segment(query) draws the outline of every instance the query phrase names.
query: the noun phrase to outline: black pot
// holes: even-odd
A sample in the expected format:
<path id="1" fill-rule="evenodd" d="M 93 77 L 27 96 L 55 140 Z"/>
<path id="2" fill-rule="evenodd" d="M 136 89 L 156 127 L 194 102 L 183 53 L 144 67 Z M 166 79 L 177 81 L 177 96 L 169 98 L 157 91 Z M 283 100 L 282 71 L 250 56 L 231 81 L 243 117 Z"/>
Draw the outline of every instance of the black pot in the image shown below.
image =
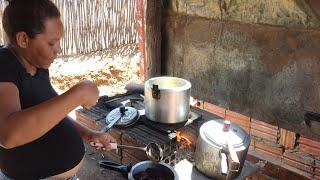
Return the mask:
<path id="1" fill-rule="evenodd" d="M 131 167 L 131 165 L 128 166 L 121 164 L 104 160 L 100 160 L 99 163 L 100 167 L 107 169 L 114 170 L 121 172 L 124 176 L 127 176 L 129 180 L 178 180 L 178 176 L 176 172 L 173 168 L 166 164 L 161 162 L 145 161 L 140 162 Z"/>

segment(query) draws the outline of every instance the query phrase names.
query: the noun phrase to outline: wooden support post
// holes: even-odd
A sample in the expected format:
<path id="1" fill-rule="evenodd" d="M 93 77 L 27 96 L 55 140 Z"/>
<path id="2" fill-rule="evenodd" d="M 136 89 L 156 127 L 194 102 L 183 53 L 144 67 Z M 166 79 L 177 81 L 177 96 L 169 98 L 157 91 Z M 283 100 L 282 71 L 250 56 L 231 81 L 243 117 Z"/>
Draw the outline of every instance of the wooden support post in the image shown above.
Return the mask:
<path id="1" fill-rule="evenodd" d="M 137 28 L 139 36 L 139 49 L 141 53 L 141 70 L 142 68 L 141 74 L 144 78 L 144 80 L 157 76 L 161 75 L 161 28 L 162 6 L 162 0 L 137 0 L 137 14 L 138 24 Z"/>
<path id="2" fill-rule="evenodd" d="M 146 58 L 147 62 L 146 77 L 149 78 L 161 75 L 161 30 L 162 4 L 162 0 L 147 0 L 146 7 Z"/>

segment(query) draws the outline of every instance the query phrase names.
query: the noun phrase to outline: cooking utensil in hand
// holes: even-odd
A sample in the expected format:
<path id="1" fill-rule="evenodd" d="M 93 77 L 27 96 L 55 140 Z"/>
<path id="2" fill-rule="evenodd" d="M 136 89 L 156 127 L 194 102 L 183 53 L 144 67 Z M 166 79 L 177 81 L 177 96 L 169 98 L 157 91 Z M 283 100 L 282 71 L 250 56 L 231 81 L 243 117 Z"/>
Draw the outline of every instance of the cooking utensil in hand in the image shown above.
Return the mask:
<path id="1" fill-rule="evenodd" d="M 158 162 L 159 161 L 163 159 L 163 150 L 160 145 L 159 145 L 156 143 L 150 142 L 152 143 L 147 144 L 147 146 L 143 147 L 139 147 L 124 145 L 120 145 L 116 144 L 115 146 L 118 148 L 125 149 L 132 149 L 145 151 L 147 156 L 149 160 Z"/>
<path id="2" fill-rule="evenodd" d="M 126 149 L 131 149 L 145 151 L 147 156 L 149 160 L 157 162 L 161 161 L 163 158 L 163 150 L 159 144 L 152 142 L 148 144 L 144 147 L 139 147 L 133 146 L 123 145 L 115 143 L 110 143 L 111 149 L 119 149 L 117 148 Z M 103 146 L 101 143 L 91 143 L 92 146 L 100 147 L 104 147 Z"/>
<path id="3" fill-rule="evenodd" d="M 139 119 L 140 115 L 137 109 L 130 107 L 120 106 L 122 107 L 117 108 L 113 110 L 109 113 L 108 114 L 105 119 L 106 119 L 107 126 L 104 127 L 101 131 L 101 132 L 105 133 L 109 131 L 113 126 L 121 127 L 125 127 L 129 126 L 133 124 Z M 101 143 L 95 142 L 90 142 L 90 145 L 98 149 L 103 148 L 103 146 Z"/>

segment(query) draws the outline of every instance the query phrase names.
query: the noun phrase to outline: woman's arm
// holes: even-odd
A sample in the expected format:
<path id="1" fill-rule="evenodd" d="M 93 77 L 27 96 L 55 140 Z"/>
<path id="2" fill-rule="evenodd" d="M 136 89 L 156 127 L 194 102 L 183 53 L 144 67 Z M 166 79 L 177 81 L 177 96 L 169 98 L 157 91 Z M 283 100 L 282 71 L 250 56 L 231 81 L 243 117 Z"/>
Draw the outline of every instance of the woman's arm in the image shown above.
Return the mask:
<path id="1" fill-rule="evenodd" d="M 74 126 L 79 132 L 81 134 L 82 138 L 89 142 L 91 145 L 91 142 L 94 142 L 94 144 L 98 143 L 103 145 L 103 147 L 97 146 L 95 146 L 96 149 L 101 150 L 107 151 L 111 150 L 110 142 L 111 144 L 111 142 L 115 143 L 116 142 L 114 138 L 108 133 L 106 133 L 98 131 L 93 130 L 72 119 L 71 121 L 73 122 Z"/>
<path id="2" fill-rule="evenodd" d="M 88 81 L 84 81 L 79 83 L 66 92 L 49 100 L 32 107 L 22 110 L 20 105 L 19 92 L 16 86 L 12 83 L 1 82 L 0 85 L 0 145 L 5 148 L 13 148 L 30 142 L 42 136 L 57 124 L 71 111 L 79 105 L 88 106 L 88 107 L 94 105 L 99 96 L 99 92 L 96 86 L 92 83 Z"/>

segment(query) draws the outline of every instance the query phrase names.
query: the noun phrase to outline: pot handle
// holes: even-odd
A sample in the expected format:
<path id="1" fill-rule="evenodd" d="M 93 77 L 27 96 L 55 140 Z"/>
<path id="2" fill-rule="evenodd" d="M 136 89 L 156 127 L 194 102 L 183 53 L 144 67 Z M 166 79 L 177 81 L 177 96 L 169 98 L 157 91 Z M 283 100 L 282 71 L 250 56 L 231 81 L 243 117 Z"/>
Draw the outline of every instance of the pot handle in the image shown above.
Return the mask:
<path id="1" fill-rule="evenodd" d="M 229 153 L 231 161 L 230 164 L 229 171 L 239 171 L 240 163 L 240 162 L 235 150 L 234 150 L 233 146 L 228 139 L 227 144 Z M 229 172 L 228 175 L 230 174 Z"/>
<path id="2" fill-rule="evenodd" d="M 230 135 L 229 131 L 231 127 L 231 122 L 226 120 L 224 121 L 223 130 L 225 134 L 227 148 L 228 154 L 228 158 L 225 159 L 230 159 L 229 167 L 227 169 L 227 178 L 225 179 L 231 179 L 232 177 L 232 171 L 239 171 L 240 166 L 240 162 L 237 154 L 233 147 L 233 145 L 230 139 Z M 221 163 L 225 163 L 223 161 L 223 155 L 221 155 L 222 159 L 221 158 Z M 223 174 L 225 174 L 225 170 L 221 169 Z M 225 166 L 220 166 L 223 167 Z"/>
<path id="3" fill-rule="evenodd" d="M 227 157 L 226 153 L 220 151 L 220 155 L 221 161 L 220 160 L 221 166 L 221 174 L 226 175 L 228 174 L 228 168 Z"/>
<path id="4" fill-rule="evenodd" d="M 160 99 L 160 91 L 158 85 L 154 84 L 153 84 L 151 89 L 152 91 L 152 97 L 155 99 Z"/>
<path id="5" fill-rule="evenodd" d="M 240 166 L 240 162 L 236 153 L 236 152 L 233 147 L 228 140 L 227 144 L 228 148 L 228 157 L 227 155 L 225 152 L 225 151 L 220 150 L 220 154 L 221 162 L 220 160 L 221 170 L 221 174 L 226 175 L 227 175 L 226 179 L 231 179 L 232 175 L 232 171 L 236 171 L 235 172 L 239 171 Z M 228 159 L 230 159 L 230 164 L 229 162 L 228 164 Z M 229 164 L 229 166 L 227 165 Z"/>
<path id="6" fill-rule="evenodd" d="M 132 167 L 132 165 L 130 164 L 127 166 L 122 164 L 118 164 L 118 163 L 105 160 L 100 160 L 99 163 L 100 167 L 111 170 L 114 170 L 120 172 L 124 175 L 127 176 L 127 175 L 130 171 Z"/>

